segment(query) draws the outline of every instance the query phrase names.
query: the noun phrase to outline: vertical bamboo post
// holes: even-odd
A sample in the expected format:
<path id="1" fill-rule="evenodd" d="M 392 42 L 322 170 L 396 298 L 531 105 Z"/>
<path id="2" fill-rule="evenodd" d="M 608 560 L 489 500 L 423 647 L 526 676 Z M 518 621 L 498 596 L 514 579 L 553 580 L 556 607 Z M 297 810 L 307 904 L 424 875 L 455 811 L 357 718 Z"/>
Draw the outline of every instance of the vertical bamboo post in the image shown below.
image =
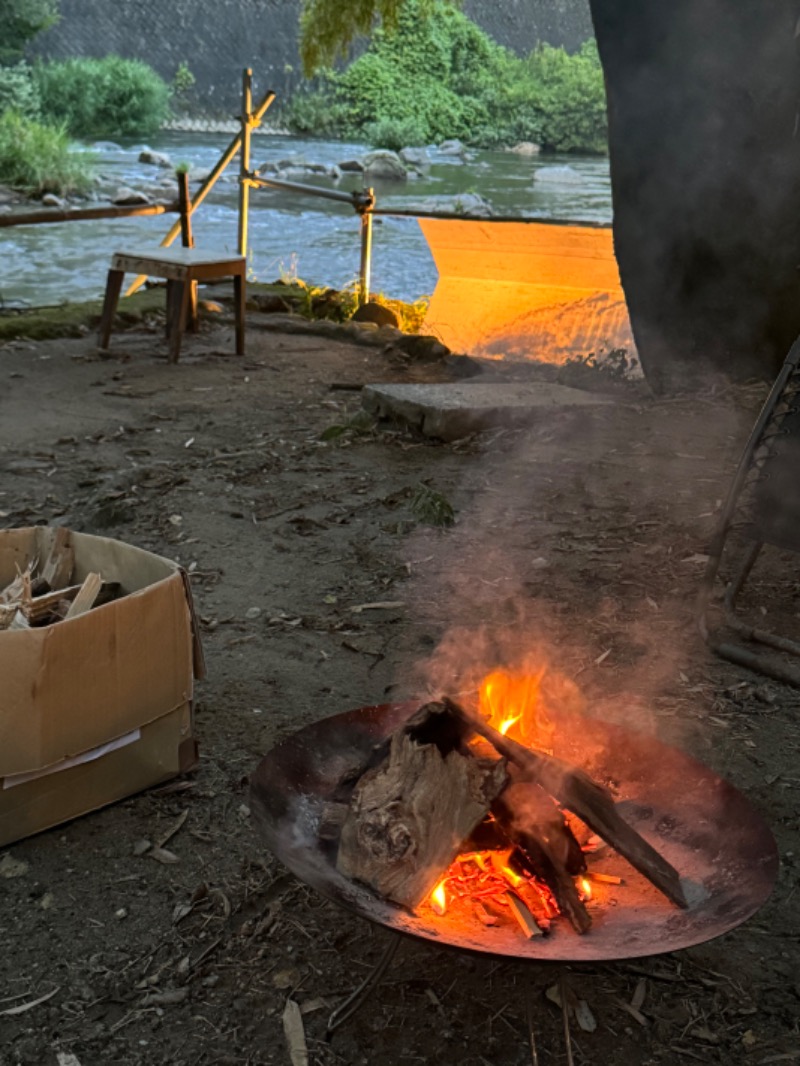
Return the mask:
<path id="1" fill-rule="evenodd" d="M 194 247 L 191 218 L 192 208 L 189 192 L 189 179 L 187 170 L 179 170 L 177 174 L 180 215 L 180 224 L 181 240 L 183 248 L 190 248 Z"/>
<path id="2" fill-rule="evenodd" d="M 251 135 L 253 122 L 252 109 L 252 69 L 246 68 L 243 72 L 242 88 L 241 139 L 239 209 L 238 246 L 240 256 L 246 257 L 248 242 L 248 220 L 250 185 L 250 163 Z"/>
<path id="3" fill-rule="evenodd" d="M 178 188 L 180 215 L 181 239 L 182 246 L 187 249 L 194 248 L 194 242 L 191 217 L 193 209 L 189 191 L 189 175 L 186 169 L 176 172 Z M 193 333 L 197 332 L 199 327 L 198 314 L 198 287 L 196 281 L 191 281 L 189 299 L 189 319 Z M 174 314 L 179 312 L 173 309 Z M 184 324 L 180 324 L 182 329 Z"/>
<path id="4" fill-rule="evenodd" d="M 370 297 L 370 288 L 373 218 L 372 209 L 374 205 L 374 188 L 367 188 L 365 192 L 367 200 L 360 211 L 361 235 L 361 251 L 359 281 L 359 292 L 358 302 L 361 307 L 368 302 Z"/>

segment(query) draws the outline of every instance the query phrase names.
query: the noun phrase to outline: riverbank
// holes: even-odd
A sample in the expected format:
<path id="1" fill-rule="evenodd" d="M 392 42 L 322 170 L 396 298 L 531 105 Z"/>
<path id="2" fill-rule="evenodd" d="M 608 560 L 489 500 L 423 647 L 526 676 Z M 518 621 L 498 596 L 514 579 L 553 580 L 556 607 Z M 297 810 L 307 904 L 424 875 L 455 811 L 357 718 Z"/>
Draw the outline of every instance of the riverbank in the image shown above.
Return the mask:
<path id="1" fill-rule="evenodd" d="M 478 198 L 496 214 L 609 222 L 612 216 L 608 160 L 591 157 L 527 156 L 518 153 L 469 151 L 464 155 L 430 150 L 429 164 L 404 181 L 374 180 L 379 207 L 407 211 L 420 204 L 439 211 Z M 117 247 L 158 245 L 169 225 L 163 218 L 136 219 L 0 229 L 0 251 L 5 265 L 0 280 L 0 299 L 5 306 L 33 306 L 98 297 L 102 293 L 109 256 Z M 250 232 L 250 280 L 272 282 L 279 278 L 302 278 L 315 285 L 344 289 L 353 283 L 359 268 L 359 218 L 350 207 L 283 191 L 256 190 L 251 197 Z M 92 196 L 113 196 L 120 186 L 142 191 L 147 196 L 169 199 L 175 194 L 173 171 L 138 161 L 143 148 L 167 156 L 173 165 L 187 164 L 195 178 L 213 168 L 231 137 L 228 133 L 164 132 L 148 145 L 102 142 L 93 146 L 98 183 Z M 438 272 L 415 219 L 388 216 L 374 226 L 372 289 L 411 303 L 434 290 Z M 342 164 L 367 155 L 369 145 L 290 137 L 276 132 L 255 141 L 254 165 L 306 169 L 297 181 L 348 192 L 362 187 L 363 173 L 343 170 Z M 235 169 L 231 168 L 193 217 L 197 247 L 225 252 L 236 249 L 238 184 Z M 307 172 L 317 166 L 324 173 Z"/>

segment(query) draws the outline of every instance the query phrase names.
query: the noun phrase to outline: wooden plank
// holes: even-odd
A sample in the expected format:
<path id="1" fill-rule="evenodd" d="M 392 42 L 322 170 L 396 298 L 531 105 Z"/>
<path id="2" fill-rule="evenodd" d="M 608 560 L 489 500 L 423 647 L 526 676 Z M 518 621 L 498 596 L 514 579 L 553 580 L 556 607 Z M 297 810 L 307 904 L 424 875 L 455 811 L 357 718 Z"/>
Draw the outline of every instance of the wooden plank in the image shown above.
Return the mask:
<path id="1" fill-rule="evenodd" d="M 90 572 L 86 577 L 78 593 L 70 606 L 66 616 L 66 620 L 79 616 L 92 608 L 103 584 L 101 576 L 96 573 Z"/>
<path id="2" fill-rule="evenodd" d="M 50 551 L 41 569 L 41 577 L 46 582 L 50 589 L 56 592 L 68 585 L 71 578 L 74 566 L 74 554 L 71 543 L 70 531 L 64 527 L 59 527 L 56 531 Z"/>

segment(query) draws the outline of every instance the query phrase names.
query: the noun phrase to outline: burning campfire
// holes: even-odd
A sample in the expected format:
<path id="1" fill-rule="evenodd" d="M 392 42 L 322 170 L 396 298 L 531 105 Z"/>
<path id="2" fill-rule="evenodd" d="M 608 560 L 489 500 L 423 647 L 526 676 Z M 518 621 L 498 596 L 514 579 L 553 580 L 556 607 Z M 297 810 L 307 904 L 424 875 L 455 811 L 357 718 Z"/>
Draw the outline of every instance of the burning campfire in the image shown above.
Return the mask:
<path id="1" fill-rule="evenodd" d="M 542 693 L 544 673 L 515 675 L 498 670 L 486 676 L 475 699 L 464 705 L 447 698 L 424 705 L 372 751 L 360 765 L 348 767 L 325 804 L 319 827 L 320 839 L 335 849 L 337 871 L 352 881 L 366 884 L 380 897 L 438 922 L 489 927 L 512 923 L 526 939 L 548 935 L 554 922 L 568 922 L 579 935 L 592 929 L 592 892 L 623 884 L 624 878 L 596 867 L 594 860 L 609 845 L 678 908 L 688 906 L 678 872 L 618 812 L 610 790 L 580 769 L 552 756 L 553 726 Z"/>

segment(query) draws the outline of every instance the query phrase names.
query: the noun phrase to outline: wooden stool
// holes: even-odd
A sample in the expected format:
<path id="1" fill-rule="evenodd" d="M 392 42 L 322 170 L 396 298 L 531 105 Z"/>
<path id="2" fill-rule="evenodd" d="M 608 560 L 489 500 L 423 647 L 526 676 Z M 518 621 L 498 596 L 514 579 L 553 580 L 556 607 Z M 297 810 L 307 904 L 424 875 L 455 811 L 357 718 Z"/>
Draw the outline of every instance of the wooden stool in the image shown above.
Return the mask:
<path id="1" fill-rule="evenodd" d="M 210 256 L 190 247 L 173 250 L 159 249 L 153 252 L 119 251 L 114 254 L 108 275 L 98 341 L 102 349 L 108 348 L 115 314 L 125 272 L 167 279 L 167 334 L 169 341 L 170 362 L 178 362 L 183 332 L 192 309 L 192 324 L 196 327 L 196 320 L 192 297 L 196 282 L 208 282 L 230 277 L 234 282 L 236 354 L 244 355 L 245 321 L 245 282 L 246 260 L 241 256 L 221 257 Z"/>

